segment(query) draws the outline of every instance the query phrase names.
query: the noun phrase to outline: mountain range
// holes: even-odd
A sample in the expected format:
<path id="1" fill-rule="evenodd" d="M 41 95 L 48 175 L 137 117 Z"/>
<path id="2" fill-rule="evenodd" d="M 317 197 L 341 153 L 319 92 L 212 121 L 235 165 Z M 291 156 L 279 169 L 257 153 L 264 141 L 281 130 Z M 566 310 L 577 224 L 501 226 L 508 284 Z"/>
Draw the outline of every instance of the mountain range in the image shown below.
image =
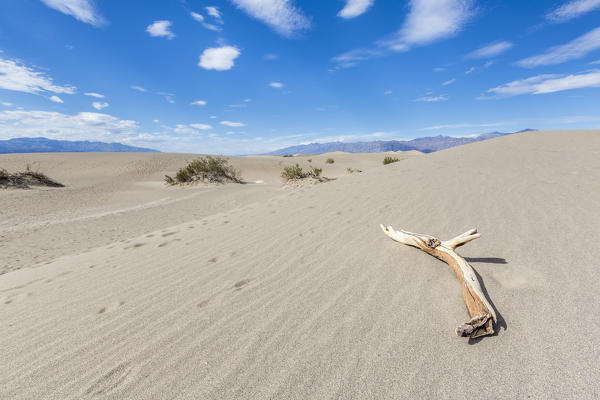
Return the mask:
<path id="1" fill-rule="evenodd" d="M 416 150 L 425 153 L 429 153 L 457 146 L 522 132 L 532 131 L 536 129 L 525 129 L 520 131 L 507 133 L 499 132 L 492 132 L 466 137 L 454 137 L 439 135 L 440 136 L 418 138 L 406 141 L 393 140 L 387 141 L 377 141 L 346 143 L 342 142 L 314 143 L 303 145 L 299 145 L 283 148 L 267 154 L 271 155 L 313 154 L 320 154 L 338 151 L 352 153 L 373 153 L 393 151 L 407 151 Z"/>
<path id="2" fill-rule="evenodd" d="M 41 137 L 35 138 L 15 138 L 7 140 L 0 140 L 0 154 L 7 153 L 31 153 L 54 152 L 159 152 L 156 150 L 130 146 L 119 143 L 113 143 L 82 141 L 53 140 Z"/>

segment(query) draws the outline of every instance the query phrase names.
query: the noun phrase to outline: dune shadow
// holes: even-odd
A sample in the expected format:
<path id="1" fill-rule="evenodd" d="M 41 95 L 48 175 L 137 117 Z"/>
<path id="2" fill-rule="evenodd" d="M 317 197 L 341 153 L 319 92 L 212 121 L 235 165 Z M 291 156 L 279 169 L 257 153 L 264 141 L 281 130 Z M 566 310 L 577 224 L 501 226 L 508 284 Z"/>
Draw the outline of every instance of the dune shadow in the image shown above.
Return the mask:
<path id="1" fill-rule="evenodd" d="M 475 258 L 465 257 L 465 260 L 468 262 L 490 263 L 497 264 L 507 264 L 507 260 L 503 258 L 491 257 Z"/>
<path id="2" fill-rule="evenodd" d="M 507 324 L 501 313 L 498 310 L 496 306 L 489 295 L 484 283 L 479 273 L 474 269 L 473 270 L 480 284 L 482 290 L 485 296 L 496 313 L 497 321 L 495 325 L 495 332 L 492 336 L 498 336 L 500 329 L 507 330 Z M 464 258 L 468 261 L 479 262 L 474 260 L 502 260 L 500 261 L 478 261 L 481 262 L 488 262 L 502 264 L 508 264 L 504 258 Z M 478 343 L 486 337 L 484 336 L 468 340 L 468 344 L 473 345 Z"/>

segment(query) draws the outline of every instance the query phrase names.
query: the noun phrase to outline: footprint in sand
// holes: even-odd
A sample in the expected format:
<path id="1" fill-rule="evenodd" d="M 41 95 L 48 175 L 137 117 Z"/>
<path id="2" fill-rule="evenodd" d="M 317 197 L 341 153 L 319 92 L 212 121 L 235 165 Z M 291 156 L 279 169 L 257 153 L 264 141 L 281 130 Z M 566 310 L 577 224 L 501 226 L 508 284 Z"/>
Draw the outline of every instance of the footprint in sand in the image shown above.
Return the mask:
<path id="1" fill-rule="evenodd" d="M 114 311 L 118 309 L 120 307 L 125 304 L 125 302 L 121 300 L 122 301 L 114 301 L 112 302 L 108 305 L 104 307 L 100 308 L 100 311 L 99 309 L 98 314 L 101 314 Z"/>

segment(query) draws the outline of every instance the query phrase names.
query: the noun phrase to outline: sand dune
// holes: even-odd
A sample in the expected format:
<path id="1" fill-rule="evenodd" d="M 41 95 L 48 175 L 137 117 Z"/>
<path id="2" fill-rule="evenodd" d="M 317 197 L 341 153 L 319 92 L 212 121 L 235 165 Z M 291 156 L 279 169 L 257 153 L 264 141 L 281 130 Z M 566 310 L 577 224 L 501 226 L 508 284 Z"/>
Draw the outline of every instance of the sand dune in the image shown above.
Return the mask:
<path id="1" fill-rule="evenodd" d="M 5 260 L 0 277 L 0 398 L 38 399 L 127 398 L 252 399 L 545 398 L 595 398 L 600 389 L 598 319 L 600 293 L 597 254 L 600 245 L 600 131 L 552 131 L 518 134 L 406 159 L 381 167 L 382 155 L 337 155 L 329 173 L 339 180 L 298 190 L 283 190 L 277 178 L 284 162 L 322 162 L 328 156 L 255 157 L 232 160 L 250 181 L 263 180 L 263 184 L 198 188 L 167 188 L 158 184 L 165 171 L 172 172 L 189 156 L 158 154 L 1 156 L 2 167 L 11 169 L 26 160 L 40 160 L 45 173 L 70 186 L 63 190 L 1 191 L 0 259 Z M 499 334 L 470 342 L 454 335 L 454 328 L 468 318 L 457 281 L 448 266 L 417 250 L 392 242 L 378 229 L 379 222 L 445 239 L 477 226 L 483 237 L 458 250 L 475 267 L 499 315 Z M 365 170 L 360 174 L 344 175 L 347 166 Z"/>

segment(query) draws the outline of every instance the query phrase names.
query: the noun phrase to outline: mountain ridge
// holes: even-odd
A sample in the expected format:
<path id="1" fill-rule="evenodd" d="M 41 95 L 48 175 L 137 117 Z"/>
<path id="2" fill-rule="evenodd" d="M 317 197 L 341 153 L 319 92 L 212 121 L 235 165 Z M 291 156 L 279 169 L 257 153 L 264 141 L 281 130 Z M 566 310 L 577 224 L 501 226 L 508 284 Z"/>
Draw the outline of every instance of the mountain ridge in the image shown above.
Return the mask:
<path id="1" fill-rule="evenodd" d="M 60 152 L 160 152 L 157 150 L 146 148 L 125 145 L 120 143 L 112 142 L 114 143 L 83 141 L 77 141 L 57 140 L 40 137 L 34 138 L 16 138 L 5 140 L 0 140 L 0 154 L 29 153 Z"/>
<path id="2" fill-rule="evenodd" d="M 338 151 L 350 153 L 373 153 L 393 151 L 408 151 L 415 150 L 425 153 L 429 153 L 457 146 L 522 132 L 535 131 L 535 129 L 524 129 L 517 132 L 493 132 L 485 133 L 468 137 L 454 137 L 441 135 L 429 137 L 417 138 L 410 140 L 401 140 L 354 142 L 349 143 L 341 142 L 313 143 L 303 145 L 292 146 L 276 150 L 266 154 L 271 155 L 306 154 L 320 154 Z"/>

